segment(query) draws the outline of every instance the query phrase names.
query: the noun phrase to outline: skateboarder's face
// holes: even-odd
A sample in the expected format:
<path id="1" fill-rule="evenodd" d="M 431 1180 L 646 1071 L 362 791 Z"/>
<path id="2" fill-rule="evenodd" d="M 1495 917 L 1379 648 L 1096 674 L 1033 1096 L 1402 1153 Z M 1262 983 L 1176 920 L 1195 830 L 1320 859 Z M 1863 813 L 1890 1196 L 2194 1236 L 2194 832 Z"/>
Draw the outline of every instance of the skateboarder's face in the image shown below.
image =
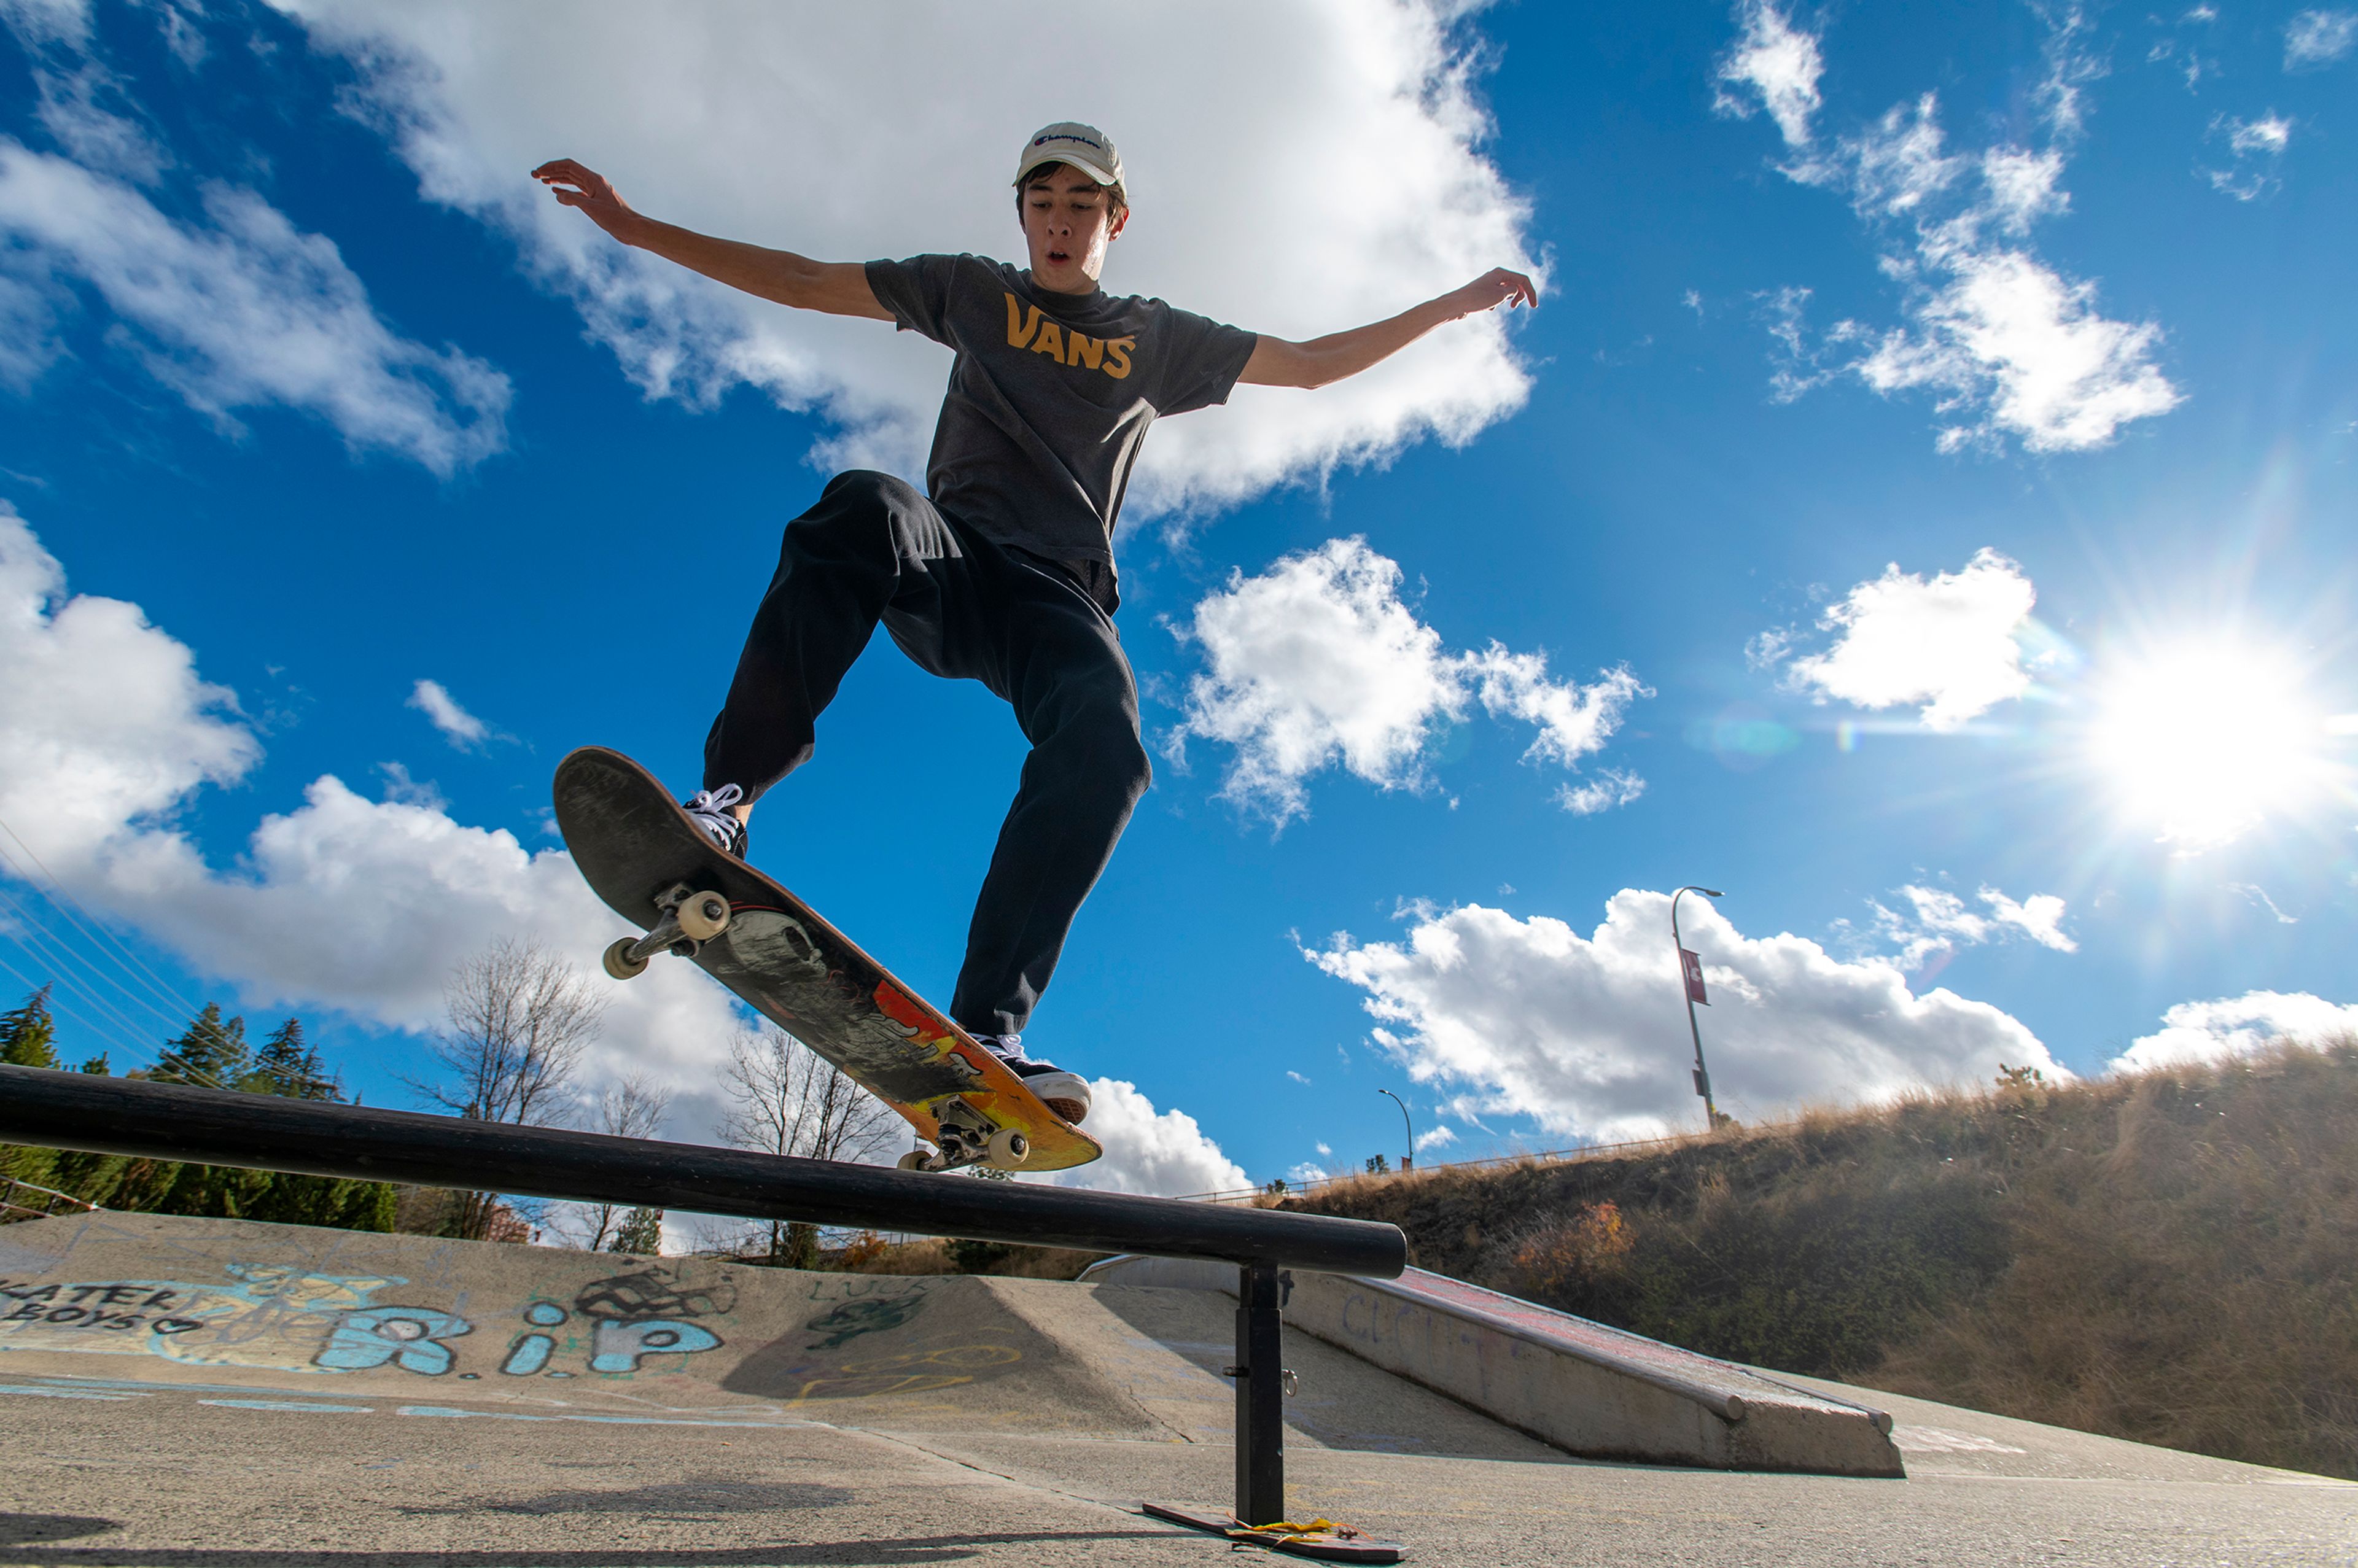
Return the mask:
<path id="1" fill-rule="evenodd" d="M 1108 243 L 1120 233 L 1127 220 L 1127 211 L 1115 210 L 1106 190 L 1071 165 L 1059 165 L 1044 178 L 1028 184 L 1020 194 L 1020 211 L 1029 250 L 1030 269 L 1035 285 L 1050 291 L 1087 295 L 1096 289 L 1103 268 Z"/>

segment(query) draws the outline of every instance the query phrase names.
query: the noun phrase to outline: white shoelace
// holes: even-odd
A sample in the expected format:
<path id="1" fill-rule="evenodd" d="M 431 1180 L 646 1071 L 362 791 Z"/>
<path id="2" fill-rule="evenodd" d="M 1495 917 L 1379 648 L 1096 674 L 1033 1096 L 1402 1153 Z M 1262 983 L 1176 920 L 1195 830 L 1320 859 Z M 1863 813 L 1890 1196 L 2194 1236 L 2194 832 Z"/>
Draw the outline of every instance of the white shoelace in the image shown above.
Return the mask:
<path id="1" fill-rule="evenodd" d="M 728 808 L 741 803 L 744 797 L 740 786 L 732 783 L 725 784 L 716 791 L 700 791 L 684 804 L 684 809 L 693 815 L 722 816 L 728 814 Z"/>
<path id="2" fill-rule="evenodd" d="M 744 799 L 742 789 L 732 782 L 716 790 L 700 791 L 681 806 L 712 842 L 726 853 L 741 854 L 745 842 L 745 829 L 741 820 L 728 809 Z"/>

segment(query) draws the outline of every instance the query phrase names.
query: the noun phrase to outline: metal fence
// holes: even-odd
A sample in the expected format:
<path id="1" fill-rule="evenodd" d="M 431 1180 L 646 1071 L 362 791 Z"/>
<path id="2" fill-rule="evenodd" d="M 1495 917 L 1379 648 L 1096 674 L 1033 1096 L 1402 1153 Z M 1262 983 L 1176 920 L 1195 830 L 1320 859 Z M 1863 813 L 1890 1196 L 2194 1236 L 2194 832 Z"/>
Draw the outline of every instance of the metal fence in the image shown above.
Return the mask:
<path id="1" fill-rule="evenodd" d="M 1223 1205 L 1249 1204 L 1263 1198 L 1310 1196 L 1334 1187 L 1382 1180 L 1428 1175 L 1440 1172 L 1473 1171 L 1528 1163 L 1560 1163 L 1661 1152 L 1707 1140 L 1714 1135 L 1698 1132 L 1654 1139 L 1585 1145 L 1553 1151 L 1520 1152 L 1394 1170 L 1336 1173 L 1306 1181 L 1280 1180 L 1268 1185 L 1186 1195 L 1181 1201 Z M 1752 1132 L 1777 1132 L 1801 1125 L 1797 1122 L 1762 1124 L 1746 1130 Z"/>
<path id="2" fill-rule="evenodd" d="M 71 1195 L 14 1178 L 0 1179 L 0 1224 L 52 1217 L 63 1213 L 95 1212 L 98 1206 Z"/>

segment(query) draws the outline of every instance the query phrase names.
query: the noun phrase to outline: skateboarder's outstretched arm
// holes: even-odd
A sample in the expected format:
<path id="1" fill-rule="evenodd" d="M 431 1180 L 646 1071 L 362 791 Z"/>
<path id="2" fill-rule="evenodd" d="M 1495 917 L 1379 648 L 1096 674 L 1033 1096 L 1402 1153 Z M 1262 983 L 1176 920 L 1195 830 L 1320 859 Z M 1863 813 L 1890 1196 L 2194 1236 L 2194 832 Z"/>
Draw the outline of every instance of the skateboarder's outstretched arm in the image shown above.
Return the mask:
<path id="1" fill-rule="evenodd" d="M 893 315 L 876 300 L 862 263 L 822 263 L 798 254 L 713 237 L 645 217 L 627 205 L 606 178 L 571 158 L 559 158 L 535 168 L 532 176 L 550 187 L 559 203 L 579 209 L 620 243 L 655 254 L 741 291 L 784 305 L 833 314 L 891 320 Z"/>
<path id="2" fill-rule="evenodd" d="M 1409 345 L 1435 327 L 1495 307 L 1536 306 L 1536 287 L 1530 277 L 1509 269 L 1496 268 L 1465 286 L 1387 319 L 1299 343 L 1261 334 L 1238 380 L 1246 384 L 1317 388 L 1364 371 Z"/>

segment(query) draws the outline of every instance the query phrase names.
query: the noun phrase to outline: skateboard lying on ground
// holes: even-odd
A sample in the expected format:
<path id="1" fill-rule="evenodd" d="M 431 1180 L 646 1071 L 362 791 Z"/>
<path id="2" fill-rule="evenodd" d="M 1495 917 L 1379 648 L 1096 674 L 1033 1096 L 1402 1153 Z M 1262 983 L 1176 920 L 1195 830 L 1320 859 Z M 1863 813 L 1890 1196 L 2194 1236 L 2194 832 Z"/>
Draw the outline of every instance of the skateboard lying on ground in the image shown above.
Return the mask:
<path id="1" fill-rule="evenodd" d="M 903 1116 L 935 1151 L 903 1156 L 903 1169 L 945 1170 L 980 1162 L 1002 1170 L 1049 1171 L 1073 1167 L 1101 1157 L 1102 1146 L 1048 1108 L 1012 1071 L 783 887 L 714 845 L 652 774 L 618 752 L 590 746 L 565 757 L 553 782 L 557 824 L 580 871 L 601 901 L 647 933 L 610 946 L 603 966 L 617 979 L 636 978 L 662 952 L 685 957 Z"/>

